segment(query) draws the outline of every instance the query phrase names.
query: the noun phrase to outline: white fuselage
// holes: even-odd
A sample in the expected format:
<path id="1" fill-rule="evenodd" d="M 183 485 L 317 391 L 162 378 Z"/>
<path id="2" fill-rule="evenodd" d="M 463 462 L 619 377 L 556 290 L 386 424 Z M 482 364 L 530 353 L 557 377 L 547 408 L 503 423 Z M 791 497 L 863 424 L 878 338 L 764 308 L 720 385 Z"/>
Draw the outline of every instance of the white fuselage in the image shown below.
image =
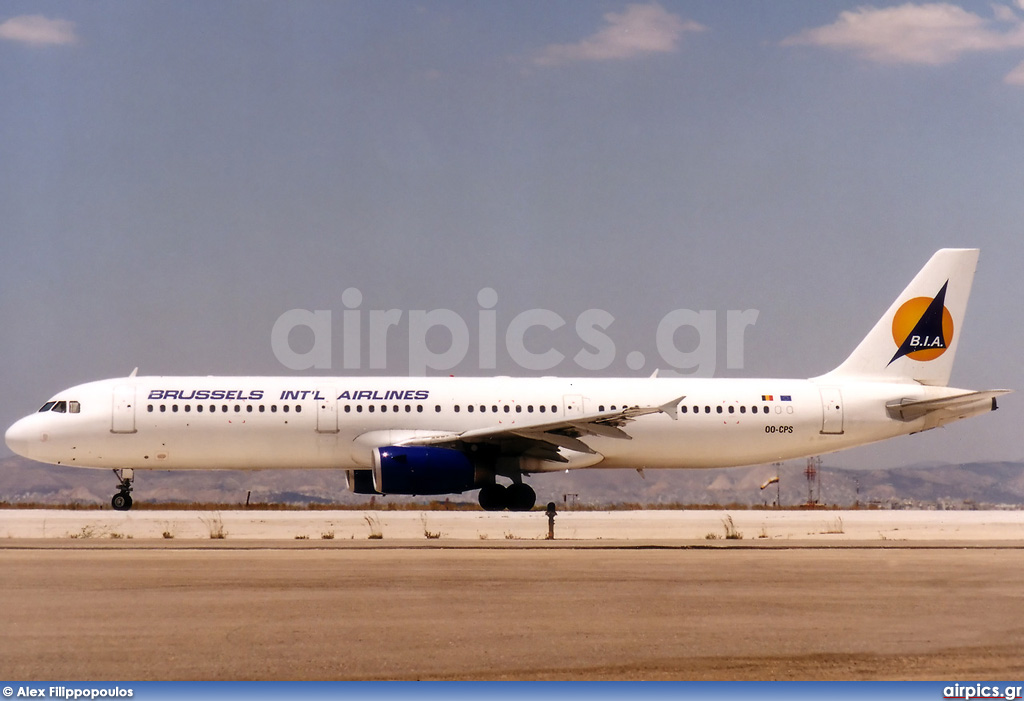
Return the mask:
<path id="1" fill-rule="evenodd" d="M 903 400 L 937 399 L 965 392 L 950 388 L 886 382 L 759 379 L 595 378 L 133 377 L 86 383 L 61 392 L 50 401 L 67 402 L 78 411 L 45 411 L 24 417 L 7 431 L 7 444 L 18 453 L 42 462 L 92 468 L 177 469 L 372 469 L 374 449 L 419 436 L 454 434 L 501 425 L 511 429 L 628 407 L 660 406 L 682 396 L 675 420 L 664 412 L 638 416 L 625 429 L 631 439 L 597 436 L 586 439 L 595 455 L 569 455 L 569 464 L 537 460 L 526 472 L 582 467 L 633 468 L 704 468 L 755 464 L 821 454 L 930 428 L 923 417 L 908 421 L 893 416 L 886 405 Z"/>

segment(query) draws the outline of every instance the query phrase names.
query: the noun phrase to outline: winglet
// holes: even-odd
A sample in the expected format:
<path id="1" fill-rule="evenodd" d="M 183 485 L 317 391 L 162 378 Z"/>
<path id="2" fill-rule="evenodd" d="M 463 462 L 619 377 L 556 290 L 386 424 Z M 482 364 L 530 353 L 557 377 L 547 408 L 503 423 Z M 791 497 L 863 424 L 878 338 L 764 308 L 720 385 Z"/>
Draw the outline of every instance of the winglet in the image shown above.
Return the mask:
<path id="1" fill-rule="evenodd" d="M 678 404 L 687 396 L 683 395 L 669 402 L 658 407 L 658 411 L 659 411 L 668 415 L 674 420 L 678 420 Z"/>
<path id="2" fill-rule="evenodd" d="M 128 377 L 131 378 L 137 377 L 136 376 L 139 368 L 135 367 Z"/>

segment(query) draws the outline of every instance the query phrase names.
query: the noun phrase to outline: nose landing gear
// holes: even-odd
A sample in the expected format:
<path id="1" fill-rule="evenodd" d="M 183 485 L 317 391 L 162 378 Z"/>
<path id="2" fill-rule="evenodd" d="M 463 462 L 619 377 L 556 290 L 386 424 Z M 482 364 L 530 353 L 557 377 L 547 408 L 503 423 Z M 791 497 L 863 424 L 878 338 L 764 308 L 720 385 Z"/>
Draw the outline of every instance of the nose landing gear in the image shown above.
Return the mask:
<path id="1" fill-rule="evenodd" d="M 130 509 L 133 502 L 130 495 L 134 478 L 134 473 L 132 469 L 128 468 L 124 469 L 113 469 L 119 483 L 118 491 L 111 500 L 111 505 L 114 510 L 122 511 L 126 511 Z"/>

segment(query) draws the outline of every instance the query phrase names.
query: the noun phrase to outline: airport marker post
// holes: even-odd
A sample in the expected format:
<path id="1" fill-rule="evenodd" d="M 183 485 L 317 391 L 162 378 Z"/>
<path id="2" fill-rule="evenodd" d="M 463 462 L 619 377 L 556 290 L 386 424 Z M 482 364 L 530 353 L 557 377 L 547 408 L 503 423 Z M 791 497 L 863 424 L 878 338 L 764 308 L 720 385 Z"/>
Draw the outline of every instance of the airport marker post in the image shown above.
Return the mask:
<path id="1" fill-rule="evenodd" d="M 556 510 L 556 506 L 554 502 L 548 502 L 546 510 L 546 515 L 548 519 L 548 531 L 547 540 L 554 540 L 554 519 L 557 514 Z"/>

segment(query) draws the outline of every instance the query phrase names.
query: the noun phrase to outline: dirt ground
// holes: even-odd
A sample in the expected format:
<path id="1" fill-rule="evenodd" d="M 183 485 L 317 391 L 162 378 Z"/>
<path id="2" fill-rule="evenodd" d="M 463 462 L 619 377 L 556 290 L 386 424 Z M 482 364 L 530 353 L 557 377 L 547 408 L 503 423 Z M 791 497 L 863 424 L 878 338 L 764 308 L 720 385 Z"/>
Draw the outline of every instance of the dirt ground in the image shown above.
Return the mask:
<path id="1" fill-rule="evenodd" d="M 556 548 L 479 547 L 467 549 L 409 548 L 151 548 L 127 543 L 96 547 L 0 547 L 0 678 L 33 680 L 299 679 L 946 679 L 1019 678 L 1024 651 L 1024 549 L 944 547 L 830 548 Z"/>

